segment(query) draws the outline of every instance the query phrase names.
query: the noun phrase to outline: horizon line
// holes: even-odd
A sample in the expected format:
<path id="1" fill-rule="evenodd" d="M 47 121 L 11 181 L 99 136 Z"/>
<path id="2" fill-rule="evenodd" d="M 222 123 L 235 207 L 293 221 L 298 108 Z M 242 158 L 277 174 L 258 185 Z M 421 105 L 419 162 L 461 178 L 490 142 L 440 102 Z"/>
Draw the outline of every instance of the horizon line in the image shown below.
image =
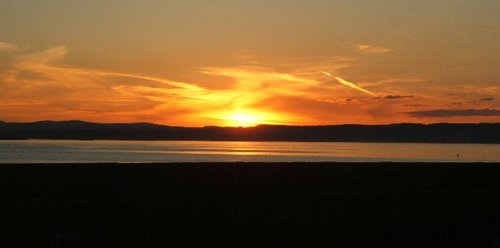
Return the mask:
<path id="1" fill-rule="evenodd" d="M 212 127 L 221 128 L 240 128 L 245 129 L 254 128 L 262 126 L 291 127 L 312 127 L 335 126 L 347 126 L 351 125 L 356 126 L 380 126 L 403 125 L 421 125 L 425 126 L 434 125 L 469 125 L 492 124 L 500 124 L 500 122 L 437 122 L 429 123 L 407 122 L 398 122 L 379 124 L 352 123 L 332 124 L 303 125 L 299 124 L 296 125 L 292 124 L 269 124 L 263 123 L 250 126 L 235 126 L 227 125 L 221 126 L 217 125 L 195 126 L 181 126 L 164 124 L 160 124 L 152 122 L 99 122 L 83 120 L 72 119 L 68 120 L 49 120 L 45 120 L 29 121 L 8 121 L 0 120 L 0 123 L 13 124 L 28 124 L 48 122 L 59 123 L 77 122 L 91 124 L 101 124 L 106 125 L 121 124 L 125 125 L 142 124 L 152 125 L 159 126 L 167 127 L 190 128 L 208 128 Z"/>

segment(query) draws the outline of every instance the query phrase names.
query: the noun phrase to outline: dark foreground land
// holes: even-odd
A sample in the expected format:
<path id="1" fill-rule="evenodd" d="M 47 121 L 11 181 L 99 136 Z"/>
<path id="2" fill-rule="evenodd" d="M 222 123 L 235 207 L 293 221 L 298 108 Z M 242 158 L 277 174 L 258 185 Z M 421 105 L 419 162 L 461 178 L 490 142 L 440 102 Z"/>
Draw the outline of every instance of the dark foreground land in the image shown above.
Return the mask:
<path id="1" fill-rule="evenodd" d="M 331 163 L 294 163 L 288 164 L 256 163 L 194 164 L 69 164 L 47 165 L 0 165 L 0 247 L 266 247 L 495 247 L 500 235 L 500 164 L 411 164 L 389 163 L 359 164 Z"/>

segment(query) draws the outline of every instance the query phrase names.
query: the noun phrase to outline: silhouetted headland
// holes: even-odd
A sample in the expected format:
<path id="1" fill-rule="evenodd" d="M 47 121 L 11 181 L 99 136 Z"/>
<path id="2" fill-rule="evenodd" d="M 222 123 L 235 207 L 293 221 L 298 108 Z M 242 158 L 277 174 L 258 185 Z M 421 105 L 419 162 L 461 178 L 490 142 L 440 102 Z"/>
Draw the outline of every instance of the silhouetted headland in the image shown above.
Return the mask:
<path id="1" fill-rule="evenodd" d="M 97 139 L 120 140 L 180 140 L 249 141 L 313 141 L 324 142 L 328 141 L 335 142 L 405 142 L 440 143 L 500 143 L 500 123 L 462 124 L 453 124 L 443 123 L 426 125 L 422 124 L 410 124 L 406 123 L 385 125 L 344 125 L 310 126 L 261 125 L 254 127 L 221 127 L 211 126 L 198 128 L 194 127 L 182 127 L 166 126 L 147 123 L 122 123 L 108 124 L 77 121 L 43 121 L 28 123 L 16 123 L 0 122 L 0 139 L 82 139 L 87 140 Z"/>

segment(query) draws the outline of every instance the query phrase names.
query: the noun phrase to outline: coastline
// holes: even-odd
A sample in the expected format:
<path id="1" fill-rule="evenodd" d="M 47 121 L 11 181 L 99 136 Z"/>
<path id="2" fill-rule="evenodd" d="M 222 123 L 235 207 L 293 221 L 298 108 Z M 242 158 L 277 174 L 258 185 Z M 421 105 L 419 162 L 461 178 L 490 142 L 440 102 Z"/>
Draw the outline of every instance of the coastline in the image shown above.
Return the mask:
<path id="1" fill-rule="evenodd" d="M 500 123 L 436 123 L 432 124 L 400 123 L 381 125 L 364 125 L 356 124 L 305 126 L 271 125 L 260 125 L 248 127 L 222 127 L 216 126 L 194 127 L 168 126 L 146 123 L 97 123 L 74 120 L 72 121 L 43 121 L 22 123 L 10 122 L 0 122 L 0 139 L 8 140 L 19 139 L 45 139 L 66 140 L 70 139 L 83 140 L 180 140 L 217 141 L 270 141 L 335 142 L 381 142 L 404 143 L 445 143 L 456 144 L 460 143 L 477 144 L 500 144 Z"/>
<path id="2" fill-rule="evenodd" d="M 260 163 L 237 162 L 229 163 L 71 164 L 0 164 L 0 192 L 5 245 L 30 247 L 34 243 L 47 244 L 56 240 L 65 244 L 74 243 L 76 247 L 114 247 L 131 246 L 154 247 L 173 243 L 191 247 L 207 247 L 233 245 L 248 247 L 267 247 L 322 244 L 326 246 L 356 247 L 363 246 L 433 247 L 442 246 L 464 246 L 493 247 L 500 234 L 500 163 Z"/>

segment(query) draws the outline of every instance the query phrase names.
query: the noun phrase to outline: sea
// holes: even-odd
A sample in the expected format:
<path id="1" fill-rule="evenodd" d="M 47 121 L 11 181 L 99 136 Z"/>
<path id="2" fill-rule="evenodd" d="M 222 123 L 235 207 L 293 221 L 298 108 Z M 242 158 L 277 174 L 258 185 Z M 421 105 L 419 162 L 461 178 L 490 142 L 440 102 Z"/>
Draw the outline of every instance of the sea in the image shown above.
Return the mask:
<path id="1" fill-rule="evenodd" d="M 500 144 L 451 144 L 407 143 L 375 143 L 353 142 L 262 142 L 230 141 L 136 141 L 102 140 L 0 140 L 0 163 L 98 163 L 102 162 L 121 163 L 152 163 L 175 162 L 500 162 Z"/>

